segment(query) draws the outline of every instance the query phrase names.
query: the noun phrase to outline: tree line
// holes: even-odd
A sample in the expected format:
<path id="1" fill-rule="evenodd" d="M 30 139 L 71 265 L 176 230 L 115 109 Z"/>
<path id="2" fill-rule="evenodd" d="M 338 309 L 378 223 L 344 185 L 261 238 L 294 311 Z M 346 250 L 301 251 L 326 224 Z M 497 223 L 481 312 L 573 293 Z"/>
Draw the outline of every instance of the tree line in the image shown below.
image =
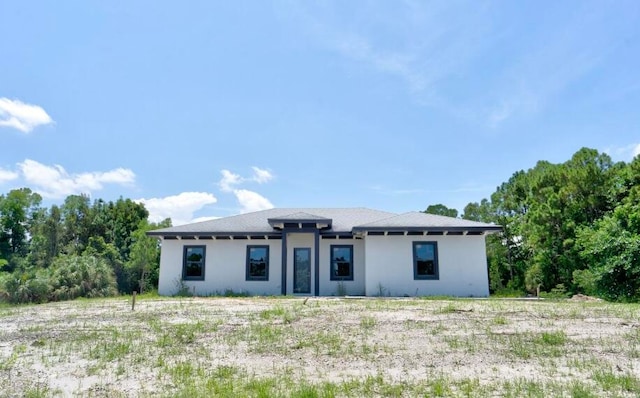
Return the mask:
<path id="1" fill-rule="evenodd" d="M 509 180 L 500 185 L 490 198 L 467 204 L 461 218 L 498 224 L 504 227 L 503 233 L 487 236 L 487 252 L 489 264 L 490 288 L 492 292 L 534 292 L 538 290 L 562 294 L 583 293 L 617 301 L 640 301 L 640 156 L 636 156 L 630 163 L 614 162 L 608 155 L 589 148 L 582 148 L 564 163 L 555 164 L 541 160 L 531 170 L 514 172 Z M 455 216 L 458 212 L 443 205 L 431 205 L 425 212 Z"/>
<path id="2" fill-rule="evenodd" d="M 97 199 L 92 202 L 87 195 L 69 195 L 60 206 L 42 207 L 42 197 L 28 188 L 20 188 L 0 196 L 0 297 L 11 302 L 39 302 L 80 297 L 110 296 L 119 293 L 130 293 L 134 290 L 143 291 L 157 287 L 159 260 L 159 246 L 157 240 L 145 235 L 148 230 L 170 226 L 170 218 L 158 224 L 148 222 L 148 212 L 142 204 L 121 198 L 114 202 Z"/>
<path id="3" fill-rule="evenodd" d="M 583 147 L 566 162 L 557 164 L 541 161 L 528 171 L 517 171 L 488 198 L 466 205 L 460 218 L 503 225 L 503 232 L 487 236 L 487 249 L 490 289 L 494 293 L 555 292 L 561 294 L 583 293 L 617 301 L 640 301 L 640 155 L 629 163 L 614 162 L 607 154 Z M 105 296 L 157 288 L 159 266 L 159 245 L 156 239 L 146 236 L 148 230 L 171 226 L 171 219 L 155 224 L 148 221 L 148 212 L 142 204 L 121 198 L 116 201 L 92 200 L 86 195 L 69 195 L 60 206 L 43 207 L 41 196 L 26 187 L 0 195 L 0 298 L 13 302 L 38 302 L 79 297 Z M 424 212 L 458 217 L 457 210 L 439 204 L 429 206 Z"/>

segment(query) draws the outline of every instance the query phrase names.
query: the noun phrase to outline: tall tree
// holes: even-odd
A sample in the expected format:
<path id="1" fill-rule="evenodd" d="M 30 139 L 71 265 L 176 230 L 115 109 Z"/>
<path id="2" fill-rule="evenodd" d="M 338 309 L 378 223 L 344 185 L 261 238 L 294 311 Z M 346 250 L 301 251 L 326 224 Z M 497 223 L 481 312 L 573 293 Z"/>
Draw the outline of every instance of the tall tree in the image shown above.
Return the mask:
<path id="1" fill-rule="evenodd" d="M 38 210 L 42 199 L 40 195 L 32 192 L 29 188 L 23 188 L 10 191 L 7 195 L 0 195 L 0 257 L 7 258 L 15 254 L 26 255 L 28 246 L 28 233 L 38 214 Z"/>
<path id="2" fill-rule="evenodd" d="M 578 231 L 603 218 L 612 211 L 621 198 L 626 197 L 637 181 L 629 168 L 612 162 L 609 156 L 592 149 L 581 148 L 567 162 L 556 164 L 541 160 L 532 169 L 516 172 L 491 195 L 491 202 L 471 203 L 465 207 L 464 218 L 494 222 L 503 226 L 504 230 L 499 242 L 495 237 L 487 239 L 492 278 L 500 278 L 500 284 L 492 279 L 492 287 L 508 284 L 514 287 L 533 289 L 539 286 L 546 291 L 561 284 L 570 290 L 575 290 L 574 271 L 584 269 L 586 265 L 581 256 L 581 249 L 576 242 Z M 499 258 L 494 260 L 491 253 L 496 253 Z"/>
<path id="3" fill-rule="evenodd" d="M 491 207 L 491 203 L 486 199 L 482 199 L 480 203 L 474 202 L 467 204 L 463 210 L 462 218 L 468 220 L 482 222 L 494 222 L 493 211 Z"/>
<path id="4" fill-rule="evenodd" d="M 108 218 L 109 228 L 108 234 L 111 239 L 109 241 L 113 243 L 118 249 L 122 259 L 126 261 L 129 257 L 130 252 L 133 239 L 133 233 L 138 229 L 141 222 L 146 221 L 149 214 L 143 204 L 137 203 L 129 199 L 119 198 L 115 203 L 109 202 L 106 214 Z"/>
<path id="5" fill-rule="evenodd" d="M 453 208 L 449 208 L 446 206 L 442 204 L 437 204 L 433 205 L 429 205 L 425 211 L 423 212 L 425 213 L 446 216 L 451 217 L 455 217 L 454 218 L 458 216 L 458 212 L 457 210 Z"/>
<path id="6" fill-rule="evenodd" d="M 61 248 L 60 246 L 63 232 L 61 211 L 58 206 L 52 205 L 48 211 L 43 209 L 42 214 L 38 219 L 38 223 L 33 226 L 31 233 L 32 237 L 30 250 L 28 258 L 29 263 L 41 268 L 49 267 L 53 262 L 54 258 L 60 253 Z"/>
<path id="7" fill-rule="evenodd" d="M 91 216 L 90 207 L 90 200 L 88 196 L 84 195 L 71 195 L 67 197 L 61 207 L 61 211 L 63 226 L 63 234 L 62 245 L 66 254 L 73 255 L 81 255 L 88 243 L 90 235 Z"/>

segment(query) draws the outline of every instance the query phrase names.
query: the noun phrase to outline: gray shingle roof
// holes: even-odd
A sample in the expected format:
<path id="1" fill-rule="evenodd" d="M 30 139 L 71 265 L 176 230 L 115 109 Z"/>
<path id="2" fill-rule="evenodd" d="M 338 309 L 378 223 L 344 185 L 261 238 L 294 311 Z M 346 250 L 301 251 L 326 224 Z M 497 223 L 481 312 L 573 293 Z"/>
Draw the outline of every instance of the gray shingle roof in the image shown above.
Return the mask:
<path id="1" fill-rule="evenodd" d="M 451 228 L 467 228 L 480 229 L 484 228 L 488 230 L 499 230 L 501 227 L 491 224 L 437 215 L 418 212 L 409 212 L 372 222 L 355 226 L 354 230 L 366 230 L 396 228 L 440 228 L 444 229 Z"/>
<path id="2" fill-rule="evenodd" d="M 163 235 L 238 234 L 259 234 L 275 232 L 273 227 L 269 224 L 269 220 L 309 220 L 332 219 L 332 227 L 325 232 L 383 231 L 388 230 L 458 230 L 497 231 L 503 229 L 496 225 L 418 212 L 412 212 L 399 214 L 364 208 L 275 208 L 267 210 L 226 217 L 202 222 L 189 224 L 150 231 L 149 235 Z"/>
<path id="3" fill-rule="evenodd" d="M 275 230 L 269 225 L 268 220 L 286 217 L 299 213 L 307 213 L 316 217 L 329 218 L 333 220 L 331 231 L 338 232 L 351 232 L 352 228 L 357 225 L 369 223 L 396 215 L 394 213 L 364 208 L 276 208 L 272 209 L 238 215 L 162 229 L 151 231 L 149 235 L 156 235 L 216 233 L 269 233 Z"/>
<path id="4" fill-rule="evenodd" d="M 316 215 L 301 211 L 283 216 L 271 217 L 268 219 L 277 220 L 295 221 L 302 220 L 331 220 L 331 218 Z"/>

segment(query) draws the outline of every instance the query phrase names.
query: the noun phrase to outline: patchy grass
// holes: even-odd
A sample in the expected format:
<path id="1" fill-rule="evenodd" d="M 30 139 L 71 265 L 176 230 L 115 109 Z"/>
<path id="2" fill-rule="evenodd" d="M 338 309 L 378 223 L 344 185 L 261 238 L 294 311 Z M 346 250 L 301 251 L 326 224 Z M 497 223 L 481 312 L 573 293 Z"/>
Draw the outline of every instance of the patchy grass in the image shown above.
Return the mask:
<path id="1" fill-rule="evenodd" d="M 0 396 L 19 397 L 85 396 L 248 397 L 358 397 L 363 396 L 504 397 L 631 397 L 640 395 L 640 306 L 632 304 L 486 300 L 418 299 L 242 298 L 160 298 L 153 294 L 139 296 L 135 311 L 131 311 L 131 297 L 0 308 Z"/>

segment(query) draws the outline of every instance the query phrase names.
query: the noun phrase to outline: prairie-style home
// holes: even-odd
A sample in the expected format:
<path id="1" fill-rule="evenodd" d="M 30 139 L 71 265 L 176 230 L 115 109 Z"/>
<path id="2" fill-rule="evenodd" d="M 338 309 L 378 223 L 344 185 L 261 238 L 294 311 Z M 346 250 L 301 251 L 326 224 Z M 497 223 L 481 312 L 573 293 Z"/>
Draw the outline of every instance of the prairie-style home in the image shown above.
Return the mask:
<path id="1" fill-rule="evenodd" d="M 295 295 L 330 296 L 340 294 L 370 296 L 417 296 L 442 295 L 482 297 L 489 294 L 485 239 L 486 235 L 502 230 L 500 226 L 454 218 L 415 212 L 400 214 L 364 208 L 276 208 L 152 231 L 147 233 L 161 240 L 159 291 L 160 295 L 172 295 L 185 285 L 197 295 L 211 295 L 230 291 L 259 295 Z"/>

